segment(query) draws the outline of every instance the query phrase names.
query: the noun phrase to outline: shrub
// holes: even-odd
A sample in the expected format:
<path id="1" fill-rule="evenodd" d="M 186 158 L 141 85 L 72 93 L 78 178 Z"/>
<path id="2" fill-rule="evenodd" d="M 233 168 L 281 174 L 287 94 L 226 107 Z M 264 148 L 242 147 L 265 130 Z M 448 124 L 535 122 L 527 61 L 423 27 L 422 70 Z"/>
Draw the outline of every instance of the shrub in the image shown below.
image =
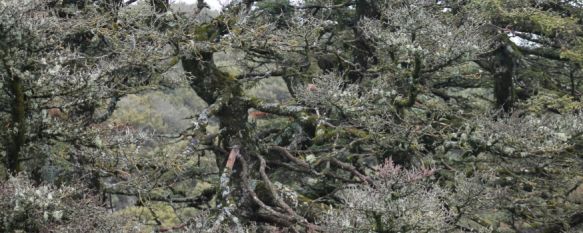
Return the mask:
<path id="1" fill-rule="evenodd" d="M 444 188 L 432 179 L 436 170 L 431 168 L 406 169 L 393 163 L 389 158 L 379 169 L 373 184 L 350 185 L 337 194 L 345 204 L 341 207 L 331 209 L 323 219 L 327 232 L 450 232 L 456 228 L 461 218 L 483 206 L 483 201 L 487 200 L 486 195 L 491 195 L 492 193 L 483 192 L 484 186 L 478 184 L 485 176 L 470 178 L 460 175 L 456 177 L 456 189 Z M 472 229 L 476 232 L 486 232 L 490 230 L 485 229 Z"/>
<path id="2" fill-rule="evenodd" d="M 11 177 L 0 186 L 0 232 L 13 232 L 17 231 L 36 232 L 119 232 L 121 224 L 113 219 L 105 217 L 105 210 L 95 205 L 93 200 L 82 194 L 87 192 L 81 188 L 67 187 L 56 187 L 48 185 L 41 185 L 37 186 L 33 185 L 28 177 L 24 175 Z"/>

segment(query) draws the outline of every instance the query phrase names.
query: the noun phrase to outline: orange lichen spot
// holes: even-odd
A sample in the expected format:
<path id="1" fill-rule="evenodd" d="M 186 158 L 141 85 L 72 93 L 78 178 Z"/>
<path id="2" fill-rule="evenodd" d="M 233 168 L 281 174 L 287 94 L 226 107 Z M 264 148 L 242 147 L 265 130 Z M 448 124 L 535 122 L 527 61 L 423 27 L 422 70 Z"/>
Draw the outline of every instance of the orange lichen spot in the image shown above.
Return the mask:
<path id="1" fill-rule="evenodd" d="M 259 111 L 252 111 L 250 112 L 249 113 L 249 117 L 254 120 L 255 120 L 268 117 L 270 114 L 265 112 Z"/>

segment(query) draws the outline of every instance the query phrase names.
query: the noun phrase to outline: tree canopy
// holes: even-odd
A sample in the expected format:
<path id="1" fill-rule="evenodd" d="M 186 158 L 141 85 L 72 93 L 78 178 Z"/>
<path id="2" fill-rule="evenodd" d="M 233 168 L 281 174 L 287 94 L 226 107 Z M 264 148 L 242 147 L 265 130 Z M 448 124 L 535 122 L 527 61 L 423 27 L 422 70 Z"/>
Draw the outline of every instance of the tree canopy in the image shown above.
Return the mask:
<path id="1" fill-rule="evenodd" d="M 307 0 L 295 3 L 288 0 L 232 1 L 219 12 L 211 12 L 204 0 L 183 10 L 169 1 L 55 0 L 1 1 L 0 7 L 0 120 L 5 130 L 0 131 L 0 147 L 6 181 L 0 184 L 0 231 L 127 232 L 258 232 L 575 232 L 583 226 L 582 144 L 583 126 L 580 77 L 583 58 L 583 7 L 581 1 L 450 0 Z M 178 98 L 165 103 L 161 114 L 174 115 L 177 104 L 190 107 L 192 114 L 179 130 L 171 130 L 167 118 L 153 119 L 152 105 L 141 98 L 152 93 L 180 93 Z M 132 115 L 121 121 L 124 100 Z M 281 92 L 277 98 L 266 97 L 274 88 Z M 275 82 L 273 89 L 259 88 L 267 82 Z M 184 90 L 195 92 L 197 98 L 184 94 Z M 137 110 L 149 107 L 150 116 Z"/>

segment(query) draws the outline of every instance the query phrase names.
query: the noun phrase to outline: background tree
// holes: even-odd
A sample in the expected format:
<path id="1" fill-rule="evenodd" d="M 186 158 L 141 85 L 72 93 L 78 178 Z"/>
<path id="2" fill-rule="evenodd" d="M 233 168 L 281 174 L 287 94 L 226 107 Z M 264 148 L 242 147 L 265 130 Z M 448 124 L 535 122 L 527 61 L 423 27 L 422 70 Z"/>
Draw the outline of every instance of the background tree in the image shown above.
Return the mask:
<path id="1" fill-rule="evenodd" d="M 498 105 L 508 111 L 512 108 L 512 103 L 517 101 L 517 96 L 524 98 L 531 95 L 527 93 L 533 89 L 536 81 L 529 80 L 537 73 L 544 76 L 557 76 L 556 82 L 561 83 L 553 89 L 557 91 L 566 92 L 570 91 L 574 98 L 578 98 L 576 93 L 578 88 L 576 78 L 580 61 L 575 54 L 579 54 L 580 41 L 581 5 L 575 1 L 477 1 L 460 5 L 454 2 L 448 2 L 454 10 L 459 8 L 470 7 L 481 9 L 481 14 L 488 18 L 495 28 L 490 32 L 498 38 L 497 49 L 484 57 L 491 57 L 490 62 L 486 61 L 478 62 L 481 66 L 493 74 L 495 82 L 495 94 Z"/>
<path id="2" fill-rule="evenodd" d="M 11 1 L 2 5 L 2 16 L 4 20 L 2 24 L 2 62 L 0 75 L 4 94 L 1 102 L 3 111 L 2 120 L 7 130 L 2 132 L 2 146 L 6 168 L 14 174 L 23 171 L 33 172 L 33 178 L 39 180 L 46 174 L 40 174 L 39 168 L 51 162 L 53 157 L 51 148 L 62 143 L 73 146 L 80 151 L 71 158 L 79 162 L 83 150 L 94 150 L 100 146 L 93 139 L 95 125 L 106 121 L 116 108 L 116 104 L 120 98 L 128 94 L 144 90 L 158 82 L 160 73 L 171 66 L 167 61 L 159 61 L 173 52 L 165 47 L 167 41 L 156 30 L 142 31 L 131 28 L 132 21 L 136 20 L 133 15 L 125 14 L 115 15 L 118 21 L 112 23 L 113 15 L 100 16 L 100 8 L 84 7 L 63 19 L 61 14 L 52 15 L 51 9 L 58 11 L 64 7 L 78 7 L 77 5 L 49 6 L 46 1 L 29 1 L 20 6 Z M 28 167 L 23 167 L 23 161 L 27 161 Z M 143 40 L 149 37 L 149 41 Z"/>
<path id="3" fill-rule="evenodd" d="M 108 126 L 103 128 L 99 125 L 107 120 L 116 108 L 118 100 L 125 95 L 149 88 L 160 80 L 159 73 L 171 66 L 164 58 L 173 51 L 163 47 L 168 43 L 157 30 L 140 30 L 136 13 L 118 12 L 119 8 L 110 5 L 98 6 L 88 6 L 79 2 L 62 2 L 58 4 L 48 1 L 5 1 L 0 4 L 0 32 L 0 85 L 3 93 L 0 97 L 0 118 L 3 123 L 3 129 L 0 133 L 3 166 L 13 177 L 1 184 L 2 216 L 0 231 L 10 232 L 20 230 L 34 232 L 54 230 L 64 232 L 121 231 L 122 223 L 105 215 L 105 210 L 93 195 L 102 188 L 98 181 L 101 176 L 118 176 L 115 168 L 116 160 L 98 155 L 106 152 L 111 153 L 112 142 L 99 139 L 106 135 L 120 145 L 129 142 L 127 135 L 114 134 Z M 17 173 L 27 173 L 31 176 L 22 175 Z"/>

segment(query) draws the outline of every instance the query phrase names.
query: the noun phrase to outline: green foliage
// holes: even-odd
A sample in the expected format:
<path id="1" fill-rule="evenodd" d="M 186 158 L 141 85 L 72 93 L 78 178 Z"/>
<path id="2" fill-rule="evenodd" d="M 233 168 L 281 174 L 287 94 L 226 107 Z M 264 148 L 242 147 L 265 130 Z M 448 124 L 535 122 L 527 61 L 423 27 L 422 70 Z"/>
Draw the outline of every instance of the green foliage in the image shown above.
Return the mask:
<path id="1" fill-rule="evenodd" d="M 278 15 L 286 13 L 289 13 L 293 8 L 291 5 L 289 0 L 265 0 L 267 1 L 262 1 L 258 2 L 257 6 L 259 10 L 263 10 L 270 14 L 274 15 Z"/>
<path id="2" fill-rule="evenodd" d="M 556 93 L 550 92 L 543 92 L 530 98 L 526 103 L 524 103 L 525 108 L 534 113 L 538 114 L 542 114 L 550 110 L 555 111 L 561 114 L 567 114 L 583 110 L 583 105 L 580 101 L 576 100 L 571 96 L 563 94 Z"/>
<path id="3" fill-rule="evenodd" d="M 163 227 L 178 225 L 180 221 L 173 210 L 171 206 L 165 203 L 146 203 L 147 207 L 130 207 L 116 213 L 118 218 L 138 217 L 137 221 L 141 222 L 145 225 L 157 225 L 157 220 L 163 223 Z M 142 231 L 150 231 L 154 229 L 142 229 Z"/>
<path id="4" fill-rule="evenodd" d="M 562 58 L 565 58 L 570 60 L 571 61 L 580 65 L 583 64 L 583 38 L 578 38 L 574 41 L 574 45 L 570 48 L 564 48 L 562 49 L 560 54 Z"/>
<path id="5" fill-rule="evenodd" d="M 560 16 L 559 13 L 554 12 L 542 11 L 536 9 L 532 9 L 528 10 L 527 9 L 523 10 L 514 10 L 505 14 L 506 18 L 507 17 L 516 24 L 525 24 L 534 27 L 534 30 L 541 32 L 544 35 L 553 35 L 559 32 L 566 33 L 571 33 L 578 30 L 578 21 L 576 18 L 566 17 Z"/>

